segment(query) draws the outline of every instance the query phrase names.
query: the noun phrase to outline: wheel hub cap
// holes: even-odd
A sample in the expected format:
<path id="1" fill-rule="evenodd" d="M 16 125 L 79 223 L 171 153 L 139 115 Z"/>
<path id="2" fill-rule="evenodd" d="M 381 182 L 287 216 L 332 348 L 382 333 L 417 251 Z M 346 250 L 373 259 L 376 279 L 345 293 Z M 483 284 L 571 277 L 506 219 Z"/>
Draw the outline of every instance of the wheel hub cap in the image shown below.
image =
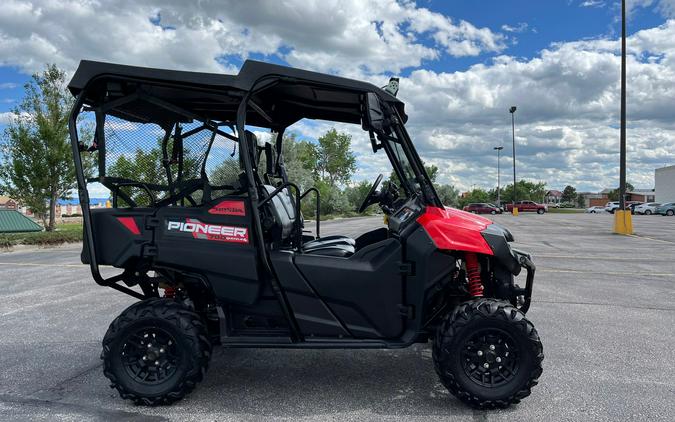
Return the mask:
<path id="1" fill-rule="evenodd" d="M 486 329 L 477 331 L 465 341 L 461 354 L 462 365 L 465 372 L 472 381 L 484 387 L 496 387 L 506 384 L 514 378 L 519 368 L 519 351 L 513 338 L 505 331 L 498 329 Z"/>
<path id="2" fill-rule="evenodd" d="M 122 348 L 122 363 L 129 376 L 136 381 L 146 384 L 158 384 L 170 377 L 176 372 L 179 360 L 179 355 L 174 337 L 164 329 L 154 328 L 142 329 L 132 333 L 126 338 Z"/>

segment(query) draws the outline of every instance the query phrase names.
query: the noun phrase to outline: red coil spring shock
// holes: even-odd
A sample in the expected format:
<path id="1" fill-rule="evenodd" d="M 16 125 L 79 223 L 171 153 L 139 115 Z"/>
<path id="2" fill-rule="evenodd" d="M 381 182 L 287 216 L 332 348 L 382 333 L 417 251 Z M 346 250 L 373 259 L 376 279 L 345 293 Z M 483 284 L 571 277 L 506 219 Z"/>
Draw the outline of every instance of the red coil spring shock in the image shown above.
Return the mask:
<path id="1" fill-rule="evenodd" d="M 481 279 L 480 269 L 477 256 L 475 253 L 465 253 L 465 259 L 466 269 L 468 281 L 468 291 L 472 297 L 483 297 L 483 287 Z"/>
<path id="2" fill-rule="evenodd" d="M 175 298 L 176 294 L 176 289 L 172 287 L 166 287 L 164 290 L 164 297 L 167 298 L 171 298 L 171 299 Z"/>

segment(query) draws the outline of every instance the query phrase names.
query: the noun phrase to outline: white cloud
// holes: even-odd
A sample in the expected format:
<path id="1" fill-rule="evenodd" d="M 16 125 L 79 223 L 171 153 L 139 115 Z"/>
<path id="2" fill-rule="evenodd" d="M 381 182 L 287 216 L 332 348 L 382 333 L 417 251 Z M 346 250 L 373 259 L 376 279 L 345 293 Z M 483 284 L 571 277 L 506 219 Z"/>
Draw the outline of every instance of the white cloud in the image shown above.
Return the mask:
<path id="1" fill-rule="evenodd" d="M 475 55 L 485 52 L 498 52 L 504 49 L 503 37 L 487 28 L 478 28 L 465 21 L 456 22 L 441 14 L 419 7 L 410 1 L 380 0 L 364 2 L 355 0 L 343 1 L 201 1 L 197 3 L 178 1 L 152 1 L 142 2 L 123 0 L 104 4 L 74 0 L 21 2 L 17 0 L 7 0 L 0 12 L 0 65 L 18 66 L 26 72 L 38 71 L 47 62 L 55 62 L 66 69 L 73 69 L 82 58 L 151 66 L 221 72 L 233 68 L 221 64 L 219 58 L 234 56 L 247 57 L 251 54 L 276 55 L 295 66 L 354 75 L 378 73 L 386 71 L 399 72 L 403 69 L 420 66 L 424 60 L 435 60 L 446 54 L 457 56 Z M 161 25 L 154 24 L 158 18 Z"/>
<path id="2" fill-rule="evenodd" d="M 639 7 L 648 8 L 653 7 L 655 11 L 659 13 L 663 16 L 667 18 L 671 18 L 675 17 L 675 0 L 627 0 L 626 5 L 628 15 L 635 9 Z M 619 4 L 616 8 L 620 8 Z"/>
<path id="3" fill-rule="evenodd" d="M 416 139 L 422 158 L 439 166 L 441 180 L 451 181 L 464 188 L 476 184 L 491 188 L 496 180 L 496 155 L 492 148 L 500 143 L 505 145 L 502 165 L 511 166 L 511 133 L 509 105 L 517 105 L 516 119 L 518 171 L 519 177 L 546 181 L 554 188 L 573 183 L 585 191 L 618 185 L 619 99 L 619 42 L 614 38 L 555 44 L 536 57 L 526 60 L 505 56 L 497 57 L 493 63 L 476 65 L 463 72 L 445 73 L 419 69 L 400 81 L 399 96 L 407 103 L 410 116 L 409 130 Z M 653 188 L 653 171 L 655 167 L 675 162 L 675 121 L 675 88 L 672 83 L 675 78 L 675 19 L 659 27 L 641 31 L 629 37 L 628 78 L 628 154 L 629 158 L 628 179 L 636 186 Z"/>
<path id="4" fill-rule="evenodd" d="M 570 182 L 582 190 L 600 189 L 618 184 L 618 112 L 619 44 L 617 39 L 599 39 L 554 44 L 531 59 L 514 58 L 505 49 L 506 37 L 491 30 L 445 16 L 408 1 L 381 0 L 362 2 L 356 0 L 253 1 L 120 1 L 102 5 L 98 2 L 67 0 L 60 2 L 6 0 L 0 12 L 0 65 L 16 66 L 28 73 L 42 69 L 45 62 L 54 62 L 71 72 L 82 58 L 149 66 L 232 73 L 238 60 L 252 55 L 275 56 L 295 66 L 361 78 L 384 86 L 389 74 L 411 69 L 409 76 L 401 79 L 399 96 L 407 103 L 410 131 L 423 159 L 440 167 L 439 179 L 466 189 L 473 184 L 491 188 L 496 180 L 496 155 L 492 148 L 504 143 L 503 168 L 510 166 L 510 105 L 517 105 L 518 177 L 546 181 L 556 189 Z M 675 123 L 673 119 L 675 99 L 675 19 L 659 27 L 641 31 L 629 37 L 628 99 L 629 181 L 639 187 L 652 187 L 653 167 L 675 162 Z M 355 126 L 337 126 L 353 134 L 360 167 L 355 179 L 370 179 L 383 170 L 383 154 L 372 155 L 367 137 Z M 429 61 L 484 54 L 503 54 L 461 72 L 447 73 L 424 69 Z M 631 7 L 655 7 L 663 14 L 672 13 L 674 0 L 634 0 Z M 330 127 L 323 123 L 302 123 L 296 129 L 308 136 L 315 136 Z M 502 26 L 502 32 L 530 31 L 524 23 Z M 0 113 L 0 123 L 9 121 L 11 113 Z"/>
<path id="5" fill-rule="evenodd" d="M 0 125 L 6 125 L 14 121 L 14 120 L 16 116 L 17 115 L 12 112 L 0 112 Z"/>
<path id="6" fill-rule="evenodd" d="M 582 2 L 581 2 L 579 6 L 582 7 L 592 7 L 596 8 L 603 7 L 606 5 L 605 1 L 599 0 L 586 0 Z"/>
<path id="7" fill-rule="evenodd" d="M 505 24 L 501 26 L 501 29 L 506 32 L 511 32 L 520 33 L 524 32 L 528 29 L 529 25 L 525 22 L 521 22 L 515 25 L 511 25 Z"/>
<path id="8" fill-rule="evenodd" d="M 0 90 L 8 89 L 12 89 L 18 86 L 16 85 L 18 84 L 7 82 L 3 83 L 0 83 Z"/>

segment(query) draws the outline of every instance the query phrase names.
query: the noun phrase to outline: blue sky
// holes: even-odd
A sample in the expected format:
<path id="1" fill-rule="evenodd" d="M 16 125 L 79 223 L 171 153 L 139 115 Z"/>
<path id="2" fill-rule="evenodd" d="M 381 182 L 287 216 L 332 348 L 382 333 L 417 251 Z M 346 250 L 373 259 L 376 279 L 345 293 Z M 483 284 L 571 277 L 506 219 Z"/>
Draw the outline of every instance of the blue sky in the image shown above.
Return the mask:
<path id="1" fill-rule="evenodd" d="M 440 180 L 465 189 L 475 184 L 490 189 L 496 179 L 496 160 L 491 147 L 510 140 L 508 105 L 517 104 L 520 177 L 544 181 L 554 189 L 571 183 L 581 190 L 598 190 L 618 184 L 618 36 L 620 29 L 618 1 L 605 0 L 404 1 L 386 0 L 301 1 L 284 3 L 270 1 L 230 2 L 203 1 L 197 7 L 180 1 L 118 1 L 103 7 L 76 0 L 54 2 L 9 0 L 0 11 L 0 126 L 11 118 L 9 112 L 23 93 L 22 85 L 47 62 L 55 62 L 71 74 L 81 58 L 149 66 L 219 72 L 235 72 L 246 57 L 364 79 L 383 85 L 391 74 L 402 77 L 400 96 L 407 103 L 411 118 L 409 127 L 423 159 L 440 167 Z M 653 168 L 675 162 L 675 94 L 672 87 L 675 59 L 675 0 L 630 0 L 629 115 L 629 181 L 640 187 L 653 187 Z M 360 167 L 358 178 L 373 178 L 380 171 L 381 157 L 373 160 L 365 147 L 355 145 Z M 304 122 L 294 129 L 312 139 L 329 126 L 319 122 Z M 501 165 L 509 167 L 511 150 L 507 148 Z M 362 135 L 354 128 L 344 127 L 357 138 Z"/>

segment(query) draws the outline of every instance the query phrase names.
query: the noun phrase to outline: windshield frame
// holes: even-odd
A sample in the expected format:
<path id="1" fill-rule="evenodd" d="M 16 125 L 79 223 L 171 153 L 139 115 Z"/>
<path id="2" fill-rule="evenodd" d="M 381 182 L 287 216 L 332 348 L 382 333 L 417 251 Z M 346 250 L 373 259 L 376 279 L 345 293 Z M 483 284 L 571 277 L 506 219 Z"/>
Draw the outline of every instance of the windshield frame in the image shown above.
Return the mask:
<path id="1" fill-rule="evenodd" d="M 434 187 L 414 146 L 397 111 L 389 107 L 384 107 L 389 116 L 390 123 L 388 127 L 390 134 L 378 134 L 378 139 L 385 150 L 394 169 L 408 197 L 417 196 L 421 198 L 425 204 L 442 208 L 444 207 L 439 198 Z M 414 178 L 415 183 L 411 183 L 410 178 L 405 174 L 404 167 L 398 155 L 395 151 L 393 143 L 400 146 Z"/>

